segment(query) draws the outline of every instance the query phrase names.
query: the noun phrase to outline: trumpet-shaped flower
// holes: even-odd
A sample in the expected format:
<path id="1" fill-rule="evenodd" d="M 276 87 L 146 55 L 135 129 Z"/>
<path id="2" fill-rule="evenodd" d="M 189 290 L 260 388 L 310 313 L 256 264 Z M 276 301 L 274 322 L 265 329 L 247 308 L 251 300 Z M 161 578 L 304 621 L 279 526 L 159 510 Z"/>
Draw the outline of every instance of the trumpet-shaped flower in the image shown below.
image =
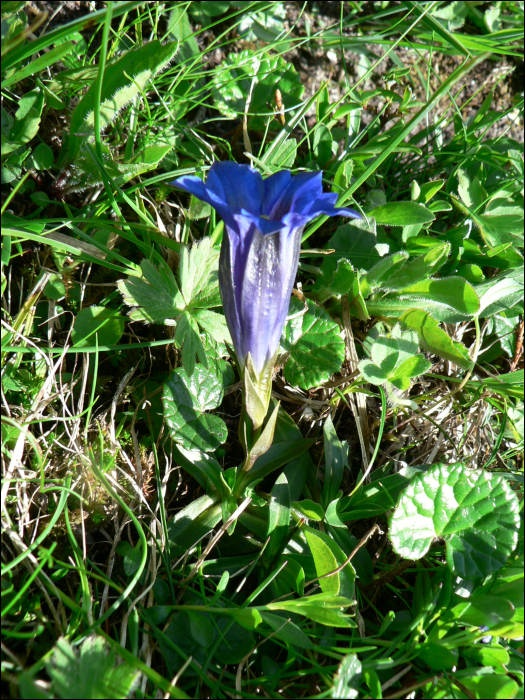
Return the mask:
<path id="1" fill-rule="evenodd" d="M 361 218 L 357 212 L 348 208 L 335 208 L 337 194 L 322 192 L 322 172 L 304 173 L 292 176 L 289 170 L 280 171 L 263 180 L 260 174 L 250 166 L 227 162 L 217 162 L 211 167 L 206 183 L 194 176 L 183 176 L 169 184 L 186 191 L 214 207 L 224 221 L 225 226 L 219 266 L 219 283 L 224 312 L 241 369 L 248 367 L 251 378 L 268 397 L 271 387 L 271 374 L 288 310 L 292 290 L 298 266 L 302 231 L 308 222 L 320 215 Z"/>

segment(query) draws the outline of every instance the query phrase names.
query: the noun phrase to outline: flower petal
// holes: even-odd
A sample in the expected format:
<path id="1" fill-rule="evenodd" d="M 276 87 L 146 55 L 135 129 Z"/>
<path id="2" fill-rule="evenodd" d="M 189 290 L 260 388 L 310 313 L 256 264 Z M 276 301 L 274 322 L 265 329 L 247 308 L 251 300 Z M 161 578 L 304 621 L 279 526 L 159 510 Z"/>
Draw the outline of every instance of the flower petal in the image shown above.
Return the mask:
<path id="1" fill-rule="evenodd" d="M 324 193 L 309 204 L 311 205 L 302 212 L 310 220 L 322 214 L 330 216 L 344 216 L 352 218 L 362 218 L 361 214 L 351 208 L 345 207 L 334 207 L 338 197 L 337 193 Z"/>
<path id="2" fill-rule="evenodd" d="M 280 198 L 293 179 L 289 170 L 284 170 L 273 174 L 263 181 L 264 187 L 264 196 L 261 210 L 261 214 L 268 216 L 271 218 L 278 218 L 271 216 L 272 211 Z"/>
<path id="3" fill-rule="evenodd" d="M 226 224 L 235 225 L 230 209 L 227 203 L 222 199 L 199 178 L 195 176 L 183 176 L 169 183 L 170 186 L 178 188 L 188 192 L 203 201 L 214 207 L 219 214 L 224 220 Z"/>
<path id="4" fill-rule="evenodd" d="M 261 214 L 261 204 L 264 193 L 264 186 L 260 173 L 247 165 L 239 165 L 233 162 L 215 162 L 209 172 L 206 184 L 207 188 L 226 204 L 234 214 L 244 209 L 252 214 L 257 215 Z"/>
<path id="5" fill-rule="evenodd" d="M 322 172 L 317 172 L 313 173 L 301 173 L 293 177 L 284 191 L 275 203 L 269 215 L 271 219 L 282 219 L 284 215 L 292 211 L 300 213 L 314 200 L 322 195 Z"/>

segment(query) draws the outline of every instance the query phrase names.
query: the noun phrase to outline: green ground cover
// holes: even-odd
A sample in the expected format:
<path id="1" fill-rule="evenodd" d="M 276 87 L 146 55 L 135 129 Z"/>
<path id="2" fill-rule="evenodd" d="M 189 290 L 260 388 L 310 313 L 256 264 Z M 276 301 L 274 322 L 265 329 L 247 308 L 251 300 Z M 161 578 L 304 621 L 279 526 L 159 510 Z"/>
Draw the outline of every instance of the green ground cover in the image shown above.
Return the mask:
<path id="1" fill-rule="evenodd" d="M 387 698 L 523 698 L 523 2 L 215 2 L 2 3 L 2 657 L 3 694 L 20 698 L 229 697 Z M 243 391 L 220 298 L 217 270 L 225 223 L 208 204 L 167 184 L 187 174 L 204 179 L 217 160 L 251 165 L 265 178 L 280 171 L 323 172 L 323 187 L 363 219 L 317 218 L 303 230 L 299 269 L 276 362 L 270 410 L 260 431 L 244 432 Z"/>

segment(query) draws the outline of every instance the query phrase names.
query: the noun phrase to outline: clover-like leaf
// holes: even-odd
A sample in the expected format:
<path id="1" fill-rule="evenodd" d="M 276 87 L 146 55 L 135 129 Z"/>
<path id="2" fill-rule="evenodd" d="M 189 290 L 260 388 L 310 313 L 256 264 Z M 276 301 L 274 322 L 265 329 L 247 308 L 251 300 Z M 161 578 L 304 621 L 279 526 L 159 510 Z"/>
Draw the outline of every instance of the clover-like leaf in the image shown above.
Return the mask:
<path id="1" fill-rule="evenodd" d="M 340 336 L 339 326 L 331 320 L 327 312 L 309 301 L 306 309 L 298 300 L 292 299 L 290 306 L 290 315 L 295 315 L 286 325 L 281 341 L 281 345 L 284 351 L 289 353 L 289 357 L 285 365 L 284 376 L 289 383 L 304 389 L 319 385 L 329 379 L 333 373 L 339 371 L 344 357 L 344 342 Z"/>
<path id="2" fill-rule="evenodd" d="M 402 332 L 400 325 L 396 324 L 390 334 L 381 333 L 377 326 L 372 328 L 364 344 L 365 350 L 370 356 L 371 360 L 364 359 L 360 361 L 359 368 L 365 379 L 372 384 L 379 385 L 389 382 L 400 389 L 405 390 L 410 388 L 410 380 L 430 370 L 431 364 L 422 354 L 418 353 L 418 337 L 416 332 L 411 330 Z"/>
<path id="3" fill-rule="evenodd" d="M 251 102 L 249 123 L 252 128 L 263 128 L 269 117 L 257 116 L 268 112 L 269 108 L 266 103 L 273 99 L 276 86 L 279 88 L 284 106 L 288 109 L 299 104 L 304 91 L 299 75 L 291 63 L 286 63 L 282 57 L 267 56 L 258 62 L 250 51 L 244 50 L 237 54 L 231 53 L 220 65 L 213 80 L 213 98 L 220 112 L 229 117 L 236 117 L 244 112 L 247 99 L 256 70 L 257 81 L 253 89 Z"/>
<path id="4" fill-rule="evenodd" d="M 164 414 L 172 439 L 187 450 L 200 450 L 204 452 L 212 452 L 227 440 L 227 429 L 223 420 L 217 416 L 204 413 L 217 408 L 223 399 L 223 378 L 216 375 L 211 368 L 206 370 L 202 365 L 197 365 L 190 377 L 182 368 L 175 369 L 164 385 L 163 396 Z"/>
<path id="5" fill-rule="evenodd" d="M 395 552 L 406 559 L 419 559 L 425 555 L 435 538 L 445 538 L 447 550 L 447 562 L 450 569 L 463 578 L 484 577 L 504 566 L 517 543 L 519 523 L 519 502 L 505 479 L 496 473 L 470 469 L 463 464 L 446 465 L 438 463 L 432 466 L 427 472 L 416 475 L 399 498 L 396 508 L 390 520 L 390 538 Z"/>

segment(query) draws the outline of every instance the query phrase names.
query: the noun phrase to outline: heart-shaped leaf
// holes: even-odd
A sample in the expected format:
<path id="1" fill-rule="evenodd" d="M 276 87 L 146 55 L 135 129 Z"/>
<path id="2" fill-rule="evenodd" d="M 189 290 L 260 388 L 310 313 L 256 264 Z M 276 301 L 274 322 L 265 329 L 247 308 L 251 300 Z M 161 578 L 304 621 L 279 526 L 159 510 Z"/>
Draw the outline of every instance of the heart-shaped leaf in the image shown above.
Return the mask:
<path id="1" fill-rule="evenodd" d="M 390 521 L 390 538 L 397 554 L 407 559 L 419 559 L 425 555 L 435 538 L 444 538 L 447 546 L 447 562 L 451 570 L 463 578 L 484 577 L 504 566 L 517 543 L 519 522 L 519 501 L 505 479 L 501 475 L 480 470 L 473 470 L 462 464 L 445 465 L 437 463 L 426 472 L 415 476 L 400 497 Z"/>
<path id="2" fill-rule="evenodd" d="M 165 383 L 163 394 L 164 414 L 172 439 L 187 450 L 200 450 L 206 452 L 213 451 L 227 440 L 227 429 L 223 420 L 218 416 L 206 414 L 205 411 L 213 410 L 221 403 L 223 396 L 223 379 L 214 374 L 212 370 L 197 365 L 190 378 L 182 368 L 176 369 Z"/>

